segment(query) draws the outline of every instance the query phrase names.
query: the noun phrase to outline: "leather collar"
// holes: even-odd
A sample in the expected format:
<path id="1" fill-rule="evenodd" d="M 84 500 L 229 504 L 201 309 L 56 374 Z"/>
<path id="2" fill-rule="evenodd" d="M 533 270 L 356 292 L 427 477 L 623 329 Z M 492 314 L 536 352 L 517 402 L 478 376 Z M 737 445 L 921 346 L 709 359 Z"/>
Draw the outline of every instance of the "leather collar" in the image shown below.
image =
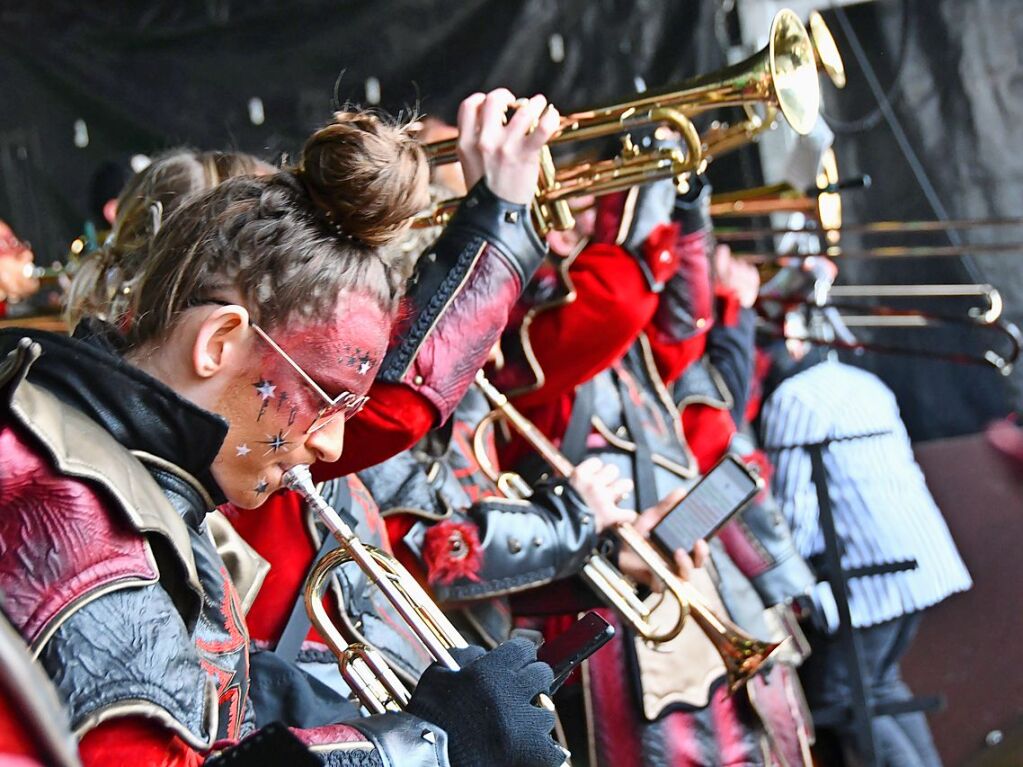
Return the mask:
<path id="1" fill-rule="evenodd" d="M 223 418 L 200 408 L 157 380 L 125 361 L 120 353 L 119 335 L 111 326 L 90 319 L 80 324 L 73 338 L 38 330 L 19 328 L 0 330 L 0 356 L 12 350 L 21 338 L 28 337 L 40 345 L 44 352 L 29 371 L 28 379 L 95 421 L 127 449 L 151 454 L 178 467 L 197 478 L 217 505 L 224 502 L 224 497 L 209 471 L 227 433 L 227 423 Z"/>

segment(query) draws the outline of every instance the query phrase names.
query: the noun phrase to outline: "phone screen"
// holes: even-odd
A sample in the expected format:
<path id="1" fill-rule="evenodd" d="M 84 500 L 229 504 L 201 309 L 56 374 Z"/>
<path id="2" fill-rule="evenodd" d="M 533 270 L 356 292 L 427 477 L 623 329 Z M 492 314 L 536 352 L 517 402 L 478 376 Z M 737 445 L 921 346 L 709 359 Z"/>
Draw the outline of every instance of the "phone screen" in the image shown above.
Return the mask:
<path id="1" fill-rule="evenodd" d="M 653 529 L 652 534 L 656 541 L 669 552 L 679 548 L 690 552 L 698 539 L 710 537 L 734 514 L 741 510 L 758 492 L 761 484 L 755 474 L 734 456 L 728 455 L 717 464 L 689 492 L 682 501 L 663 518 Z"/>

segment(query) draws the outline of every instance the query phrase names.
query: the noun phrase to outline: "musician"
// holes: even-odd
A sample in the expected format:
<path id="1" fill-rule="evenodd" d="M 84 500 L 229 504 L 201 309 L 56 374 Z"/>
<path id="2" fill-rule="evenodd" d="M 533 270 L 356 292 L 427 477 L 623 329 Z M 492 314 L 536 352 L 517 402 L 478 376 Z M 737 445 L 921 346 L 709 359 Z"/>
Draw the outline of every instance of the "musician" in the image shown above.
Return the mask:
<path id="1" fill-rule="evenodd" d="M 916 633 L 923 610 L 971 586 L 971 579 L 917 465 L 893 394 L 875 375 L 826 356 L 803 341 L 776 345 L 768 394 L 761 417 L 762 442 L 775 464 L 774 488 L 800 553 L 811 562 L 821 579 L 808 610 L 820 612 L 806 630 L 813 652 L 801 671 L 808 699 L 815 709 L 847 704 L 850 693 L 849 659 L 834 632 L 838 624 L 823 558 L 824 544 L 809 446 L 822 442 L 824 466 L 843 568 L 849 569 L 896 563 L 916 564 L 908 569 L 849 580 L 849 603 L 853 627 L 862 651 L 868 693 L 875 704 L 907 700 L 912 696 L 901 678 L 899 663 Z M 940 765 L 923 712 L 874 718 L 874 736 L 883 765 Z M 817 314 L 809 324 L 797 309 L 787 315 L 788 333 L 798 324 L 812 338 L 823 342 L 835 336 L 827 327 L 834 319 Z M 837 727 L 840 741 L 849 754 L 855 753 L 855 737 L 849 724 Z"/>
<path id="2" fill-rule="evenodd" d="M 39 283 L 31 274 L 34 256 L 29 244 L 20 240 L 5 221 L 0 220 L 0 317 L 5 316 L 9 302 L 15 303 L 38 291 Z"/>
<path id="3" fill-rule="evenodd" d="M 252 730 L 244 602 L 205 533 L 204 515 L 219 500 L 252 509 L 274 491 L 287 464 L 335 460 L 341 453 L 345 417 L 358 408 L 383 357 L 401 281 L 379 249 L 402 230 L 404 220 L 424 203 L 425 169 L 421 153 L 404 132 L 367 114 L 341 114 L 307 143 L 300 167 L 263 178 L 235 178 L 188 202 L 157 233 L 146 275 L 135 288 L 129 331 L 122 338 L 95 324 L 81 328 L 75 340 L 26 330 L 4 331 L 0 344 L 10 355 L 4 369 L 3 480 L 5 550 L 19 555 L 0 558 L 0 579 L 16 628 L 32 644 L 69 705 L 84 764 L 197 764 L 212 750 Z M 540 765 L 561 760 L 544 733 L 551 722 L 529 703 L 551 677 L 519 644 L 490 655 L 471 653 L 462 672 L 449 672 L 417 691 L 413 704 L 433 722 L 401 714 L 302 733 L 335 764 L 378 763 L 474 764 L 472 751 L 482 736 L 531 754 Z M 452 732 L 473 733 L 456 710 L 448 723 L 429 690 L 456 689 L 469 705 L 472 691 L 499 696 L 477 708 L 497 712 L 476 722 L 477 737 L 459 740 Z M 335 363 L 356 349 L 360 364 Z M 358 186 L 335 180 L 360 177 Z"/>
<path id="4" fill-rule="evenodd" d="M 130 320 L 124 315 L 130 303 L 134 284 L 144 269 L 151 240 L 163 223 L 188 195 L 206 191 L 226 179 L 246 175 L 268 175 L 275 172 L 275 168 L 254 156 L 239 152 L 203 151 L 179 147 L 157 155 L 146 168 L 132 177 L 109 206 L 103 205 L 103 216 L 111 216 L 112 235 L 95 251 L 83 258 L 64 297 L 64 311 L 68 327 L 72 331 L 83 317 L 89 316 L 123 326 Z"/>
<path id="5" fill-rule="evenodd" d="M 591 243 L 569 255 L 559 274 L 543 275 L 532 293 L 534 303 L 523 308 L 524 320 L 505 337 L 506 365 L 493 373 L 497 385 L 514 394 L 513 402 L 572 458 L 597 455 L 635 480 L 636 492 L 622 504 L 645 509 L 674 489 L 691 486 L 700 470 L 667 387 L 704 354 L 703 328 L 711 323 L 712 307 L 706 237 L 705 190 L 697 183 L 678 201 L 670 184 L 661 184 L 606 198 L 599 204 Z M 680 637 L 652 651 L 627 631 L 591 659 L 588 671 L 587 708 L 596 724 L 589 733 L 591 753 L 599 764 L 658 764 L 665 754 L 676 764 L 764 764 L 764 730 L 744 695 L 730 696 L 722 685 L 723 665 L 707 640 L 690 620 Z M 693 580 L 717 611 L 724 612 L 719 593 L 706 573 L 697 569 Z M 504 454 L 530 474 L 526 451 L 513 444 Z M 730 568 L 729 583 L 742 578 L 723 551 L 713 556 L 717 569 Z"/>

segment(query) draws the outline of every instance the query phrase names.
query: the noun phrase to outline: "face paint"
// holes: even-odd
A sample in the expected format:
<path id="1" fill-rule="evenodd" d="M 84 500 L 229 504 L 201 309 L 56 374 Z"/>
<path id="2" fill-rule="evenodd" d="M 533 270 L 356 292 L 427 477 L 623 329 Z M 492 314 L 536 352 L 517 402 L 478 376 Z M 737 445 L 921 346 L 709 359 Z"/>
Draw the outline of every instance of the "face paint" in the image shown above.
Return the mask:
<path id="1" fill-rule="evenodd" d="M 266 341 L 254 334 L 250 355 L 239 355 L 239 367 L 245 365 L 222 396 L 217 411 L 229 421 L 229 434 L 212 470 L 227 498 L 242 509 L 257 506 L 280 487 L 280 476 L 294 464 L 310 464 L 340 449 L 343 430 L 336 422 L 365 404 L 370 387 L 385 353 L 391 320 L 369 298 L 342 297 L 334 315 L 326 320 L 297 322 L 272 328 L 267 334 L 313 382 L 313 386 Z M 334 418 L 319 430 L 314 427 Z"/>
<path id="2" fill-rule="evenodd" d="M 275 435 L 268 435 L 268 439 L 260 443 L 267 446 L 267 452 L 263 455 L 267 455 L 281 451 L 287 453 L 293 443 L 286 440 L 289 433 L 281 430 Z"/>

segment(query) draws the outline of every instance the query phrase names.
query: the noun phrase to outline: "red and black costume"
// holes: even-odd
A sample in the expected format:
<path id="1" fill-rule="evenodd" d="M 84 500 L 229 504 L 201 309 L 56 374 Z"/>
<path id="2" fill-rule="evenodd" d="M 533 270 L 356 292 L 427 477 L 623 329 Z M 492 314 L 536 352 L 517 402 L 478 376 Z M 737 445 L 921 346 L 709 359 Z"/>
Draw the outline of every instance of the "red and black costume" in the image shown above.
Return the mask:
<path id="1" fill-rule="evenodd" d="M 519 327 L 506 345 L 509 364 L 494 374 L 495 383 L 512 395 L 514 403 L 575 461 L 592 454 L 619 466 L 636 483 L 636 510 L 648 508 L 672 488 L 692 484 L 709 455 L 720 456 L 729 443 L 734 424 L 727 435 L 708 433 L 706 445 L 693 443 L 669 387 L 706 352 L 706 333 L 713 321 L 713 301 L 706 248 L 706 221 L 699 191 L 678 204 L 669 185 L 633 189 L 624 199 L 605 200 L 599 211 L 594 241 L 561 271 L 567 292 L 554 299 L 556 278 L 539 285 Z M 722 666 L 688 625 L 671 652 L 652 653 L 626 633 L 589 661 L 588 704 L 596 724 L 590 745 L 599 764 L 631 765 L 764 764 L 763 727 L 744 696 L 729 697 L 721 682 Z M 749 585 L 727 588 L 745 580 L 718 545 L 712 547 L 722 596 L 752 594 Z M 670 690 L 657 681 L 686 673 L 691 678 Z M 505 454 L 520 465 L 527 452 L 514 443 Z M 719 590 L 705 582 L 712 605 Z"/>
<path id="2" fill-rule="evenodd" d="M 85 322 L 73 339 L 35 331 L 13 330 L 0 333 L 0 352 L 7 355 L 2 374 L 0 498 L 6 511 L 0 524 L 0 584 L 11 621 L 49 674 L 66 705 L 84 764 L 199 765 L 212 750 L 227 746 L 253 731 L 248 636 L 242 610 L 246 598 L 236 589 L 207 529 L 206 515 L 221 495 L 208 470 L 226 434 L 227 424 L 122 360 L 110 335 Z M 349 765 L 443 764 L 446 735 L 441 729 L 407 714 L 358 719 L 356 726 L 341 724 L 301 733 L 306 742 L 318 744 L 328 764 Z"/>
<path id="3" fill-rule="evenodd" d="M 467 392 L 445 429 L 434 431 L 416 447 L 359 474 L 386 515 L 393 545 L 412 570 L 421 572 L 439 601 L 453 610 L 452 617 L 470 635 L 491 645 L 504 640 L 511 630 L 511 614 L 505 602 L 494 598 L 536 587 L 578 572 L 597 543 L 595 518 L 567 481 L 547 479 L 534 484 L 529 499 L 504 498 L 492 479 L 482 469 L 473 444 L 477 427 L 491 409 L 484 395 L 474 386 Z M 492 467 L 497 465 L 492 431 L 479 435 Z"/>
<path id="4" fill-rule="evenodd" d="M 350 474 L 383 461 L 414 445 L 432 428 L 448 420 L 502 332 L 522 290 L 544 258 L 546 248 L 533 229 L 527 207 L 498 199 L 482 182 L 476 185 L 437 241 L 419 258 L 406 301 L 409 315 L 400 328 L 372 386 L 368 407 L 346 426 L 345 451 L 339 463 L 315 465 L 314 476 L 319 480 L 332 480 L 328 492 L 353 499 L 348 507 L 360 522 L 359 532 L 367 542 L 388 547 L 377 505 L 363 485 Z M 262 647 L 274 648 L 294 614 L 300 623 L 305 610 L 296 610 L 306 576 L 319 550 L 320 540 L 299 497 L 282 491 L 256 510 L 227 514 L 238 531 L 270 564 L 270 571 L 248 615 L 253 639 Z M 367 603 L 358 574 L 338 578 L 339 594 L 367 639 L 384 649 L 410 679 L 416 678 L 428 660 L 408 653 L 408 645 L 387 605 Z M 310 641 L 298 660 L 333 662 L 315 631 L 307 632 Z"/>

